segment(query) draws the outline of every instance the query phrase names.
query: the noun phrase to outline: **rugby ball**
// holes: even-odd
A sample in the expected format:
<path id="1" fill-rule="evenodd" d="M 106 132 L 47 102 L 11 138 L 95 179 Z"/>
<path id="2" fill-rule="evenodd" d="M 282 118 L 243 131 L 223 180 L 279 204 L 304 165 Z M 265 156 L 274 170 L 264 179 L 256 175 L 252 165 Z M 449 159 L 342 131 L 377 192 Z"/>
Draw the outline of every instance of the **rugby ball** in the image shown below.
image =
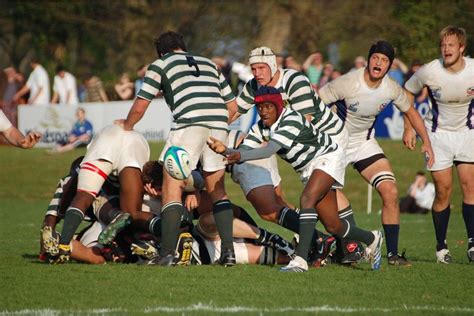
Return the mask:
<path id="1" fill-rule="evenodd" d="M 176 146 L 170 146 L 167 150 L 164 156 L 164 169 L 174 178 L 179 180 L 183 180 L 188 178 L 191 174 L 190 161 L 189 154 L 184 148 Z"/>

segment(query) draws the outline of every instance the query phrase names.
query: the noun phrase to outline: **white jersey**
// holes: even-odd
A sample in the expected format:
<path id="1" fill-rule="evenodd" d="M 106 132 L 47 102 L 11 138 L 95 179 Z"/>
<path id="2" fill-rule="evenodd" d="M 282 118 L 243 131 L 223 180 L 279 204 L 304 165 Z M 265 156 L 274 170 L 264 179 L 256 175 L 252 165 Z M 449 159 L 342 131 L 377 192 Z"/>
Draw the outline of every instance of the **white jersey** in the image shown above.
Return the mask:
<path id="1" fill-rule="evenodd" d="M 26 81 L 26 85 L 30 90 L 30 97 L 29 104 L 48 104 L 50 101 L 50 88 L 49 79 L 48 75 L 46 71 L 41 65 L 37 65 L 33 71 L 30 75 L 27 82 Z M 36 98 L 36 96 L 39 92 L 39 94 Z M 33 102 L 32 98 L 35 98 Z"/>
<path id="2" fill-rule="evenodd" d="M 3 132 L 10 128 L 12 125 L 12 124 L 5 115 L 1 109 L 0 111 L 0 132 Z"/>
<path id="3" fill-rule="evenodd" d="M 368 139 L 373 138 L 375 132 L 374 128 L 376 117 L 388 105 L 392 102 L 401 112 L 405 112 L 410 108 L 410 103 L 407 94 L 397 82 L 389 77 L 385 76 L 379 86 L 375 88 L 370 88 L 366 83 L 364 79 L 364 74 L 365 68 L 361 68 L 350 72 L 328 83 L 319 90 L 319 94 L 323 102 L 328 105 L 335 104 L 337 108 L 337 113 L 339 117 L 344 123 L 349 133 L 349 143 L 351 143 L 353 138 L 361 138 Z"/>
<path id="4" fill-rule="evenodd" d="M 425 126 L 433 132 L 440 131 L 465 131 L 474 129 L 474 121 L 473 117 L 474 107 L 474 59 L 470 58 L 464 57 L 465 65 L 464 69 L 456 73 L 451 73 L 444 67 L 442 59 L 435 60 L 421 67 L 405 84 L 405 88 L 413 94 L 417 94 L 425 86 L 428 88 L 431 105 L 430 111 L 425 118 Z"/>
<path id="5" fill-rule="evenodd" d="M 87 152 L 83 160 L 81 165 L 87 162 L 92 162 L 98 160 L 105 160 L 111 162 L 114 170 L 118 173 L 125 167 L 133 167 L 142 170 L 143 165 L 149 160 L 150 152 L 149 146 L 145 138 L 138 131 L 126 131 L 117 125 L 112 125 L 104 128 L 99 133 L 95 135 L 91 143 L 89 144 Z"/>
<path id="6" fill-rule="evenodd" d="M 64 77 L 65 78 L 61 78 L 58 74 L 54 78 L 53 90 L 58 94 L 59 98 L 59 104 L 66 104 L 70 105 L 79 103 L 77 92 L 76 78 L 71 74 L 69 72 L 65 72 Z"/>
<path id="7" fill-rule="evenodd" d="M 429 182 L 428 182 L 423 189 L 417 188 L 416 191 L 415 196 L 416 204 L 421 207 L 427 209 L 431 209 L 434 201 L 435 195 L 435 187 L 433 183 Z"/>

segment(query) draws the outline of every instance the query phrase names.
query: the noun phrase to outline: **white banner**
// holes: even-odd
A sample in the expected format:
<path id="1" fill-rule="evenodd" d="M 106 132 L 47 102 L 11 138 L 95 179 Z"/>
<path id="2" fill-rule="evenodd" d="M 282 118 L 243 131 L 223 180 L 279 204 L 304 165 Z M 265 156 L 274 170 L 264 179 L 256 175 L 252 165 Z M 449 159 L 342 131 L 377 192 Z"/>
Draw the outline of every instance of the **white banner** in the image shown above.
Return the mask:
<path id="1" fill-rule="evenodd" d="M 90 121 L 93 126 L 94 133 L 99 131 L 104 127 L 112 124 L 115 119 L 125 119 L 129 111 L 133 101 L 116 101 L 118 102 L 96 103 L 81 103 L 76 106 L 58 105 L 26 105 L 18 107 L 18 124 L 19 130 L 25 134 L 32 130 L 42 132 L 43 136 L 38 146 L 43 147 L 50 147 L 55 145 L 59 141 L 65 138 L 71 130 L 76 119 L 75 112 L 78 107 L 83 107 L 86 112 L 86 119 Z M 152 101 L 142 119 L 134 128 L 143 134 L 148 141 L 161 141 L 166 139 L 171 126 L 172 117 L 169 109 L 164 99 L 160 98 Z"/>
<path id="2" fill-rule="evenodd" d="M 86 112 L 86 119 L 90 121 L 93 126 L 94 134 L 106 126 L 113 124 L 113 121 L 117 119 L 125 119 L 133 102 L 134 101 L 121 101 L 102 103 L 82 103 L 72 106 L 54 104 L 44 105 L 23 105 L 18 107 L 18 129 L 25 134 L 33 130 L 41 132 L 43 136 L 37 147 L 51 147 L 60 141 L 66 139 L 76 120 L 75 113 L 78 107 L 84 108 Z M 161 141 L 166 140 L 171 127 L 172 117 L 171 113 L 164 99 L 159 98 L 152 101 L 140 122 L 135 125 L 134 129 L 142 133 L 148 141 Z M 258 119 L 258 115 L 254 107 L 231 125 L 230 129 L 238 129 L 247 132 L 250 128 Z"/>

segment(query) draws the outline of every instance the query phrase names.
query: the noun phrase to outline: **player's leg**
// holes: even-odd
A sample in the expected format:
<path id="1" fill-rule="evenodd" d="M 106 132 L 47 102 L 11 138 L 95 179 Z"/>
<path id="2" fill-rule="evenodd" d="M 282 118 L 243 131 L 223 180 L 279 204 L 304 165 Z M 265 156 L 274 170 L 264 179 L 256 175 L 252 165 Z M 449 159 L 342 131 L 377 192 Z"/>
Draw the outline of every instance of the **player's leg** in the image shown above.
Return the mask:
<path id="1" fill-rule="evenodd" d="M 443 263 L 451 263 L 451 256 L 449 252 L 446 239 L 449 221 L 451 211 L 450 206 L 450 199 L 452 192 L 452 167 L 446 169 L 431 172 L 435 187 L 436 194 L 432 208 L 432 215 L 435 232 L 436 240 L 437 241 L 436 250 L 437 261 Z"/>
<path id="2" fill-rule="evenodd" d="M 167 172 L 163 172 L 163 205 L 161 215 L 161 227 L 162 245 L 160 251 L 160 256 L 162 257 L 173 256 L 177 242 L 179 233 L 179 229 L 184 212 L 184 208 L 182 204 L 182 194 L 184 185 L 184 181 L 173 179 Z"/>
<path id="3" fill-rule="evenodd" d="M 474 163 L 457 163 L 457 170 L 460 183 L 463 194 L 463 199 L 462 210 L 463 218 L 465 223 L 468 240 L 468 247 L 467 254 L 469 262 L 474 263 Z"/>
<path id="4" fill-rule="evenodd" d="M 221 257 L 218 263 L 227 266 L 231 266 L 235 264 L 235 257 L 233 245 L 233 235 L 232 226 L 233 214 L 232 205 L 226 193 L 224 184 L 225 168 L 225 164 L 222 156 L 212 151 L 207 145 L 207 139 L 211 136 L 225 142 L 227 137 L 227 132 L 220 130 L 207 130 L 207 135 L 203 138 L 202 149 L 202 157 L 201 161 L 203 166 L 206 191 L 210 194 L 213 205 L 213 211 L 214 217 L 221 240 Z"/>
<path id="5" fill-rule="evenodd" d="M 399 254 L 398 248 L 400 225 L 400 213 L 398 199 L 398 190 L 395 181 L 395 177 L 390 164 L 383 154 L 378 154 L 357 163 L 358 169 L 363 178 L 377 190 L 382 200 L 382 223 L 386 238 L 387 256 L 389 264 L 394 265 L 400 265 L 409 266 L 410 262 L 404 257 L 404 254 Z M 364 167 L 364 162 L 368 166 Z"/>
<path id="6" fill-rule="evenodd" d="M 363 249 L 362 245 L 358 242 L 353 240 L 347 239 L 342 239 L 336 236 L 336 241 L 337 247 L 334 259 L 338 262 L 344 264 L 353 264 L 358 262 L 362 259 L 363 253 Z M 339 218 L 342 220 L 347 220 L 350 224 L 355 226 L 356 223 L 351 204 L 341 189 L 337 189 L 336 193 L 338 208 Z"/>
<path id="7" fill-rule="evenodd" d="M 113 168 L 111 162 L 100 160 L 82 163 L 78 178 L 77 192 L 70 205 L 66 211 L 59 243 L 59 248 L 60 250 L 58 256 L 51 259 L 55 263 L 61 263 L 69 260 L 70 249 L 69 245 L 77 229 L 84 218 L 85 211 L 89 208 L 97 195 L 107 177 L 111 172 Z"/>

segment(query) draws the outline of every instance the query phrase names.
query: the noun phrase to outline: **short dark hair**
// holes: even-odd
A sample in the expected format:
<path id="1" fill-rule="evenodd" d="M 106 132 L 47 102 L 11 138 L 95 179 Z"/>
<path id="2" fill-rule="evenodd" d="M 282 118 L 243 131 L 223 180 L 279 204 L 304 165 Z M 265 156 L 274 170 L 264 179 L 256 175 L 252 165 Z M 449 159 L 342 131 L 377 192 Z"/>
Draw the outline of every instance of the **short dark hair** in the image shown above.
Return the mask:
<path id="1" fill-rule="evenodd" d="M 421 171 L 417 171 L 416 175 L 419 176 L 425 176 L 425 172 L 420 170 Z"/>
<path id="2" fill-rule="evenodd" d="M 164 55 L 177 49 L 182 49 L 180 50 L 186 51 L 186 46 L 183 37 L 178 33 L 171 31 L 163 33 L 157 38 L 154 41 L 155 46 L 158 56 L 161 57 Z"/>
<path id="3" fill-rule="evenodd" d="M 142 176 L 142 180 L 143 184 L 144 184 L 150 183 L 154 189 L 159 189 L 162 187 L 163 183 L 163 166 L 157 161 L 147 161 L 143 167 Z"/>
<path id="4" fill-rule="evenodd" d="M 56 67 L 56 73 L 58 73 L 62 71 L 65 71 L 66 70 L 64 66 L 62 64 L 58 64 Z"/>

